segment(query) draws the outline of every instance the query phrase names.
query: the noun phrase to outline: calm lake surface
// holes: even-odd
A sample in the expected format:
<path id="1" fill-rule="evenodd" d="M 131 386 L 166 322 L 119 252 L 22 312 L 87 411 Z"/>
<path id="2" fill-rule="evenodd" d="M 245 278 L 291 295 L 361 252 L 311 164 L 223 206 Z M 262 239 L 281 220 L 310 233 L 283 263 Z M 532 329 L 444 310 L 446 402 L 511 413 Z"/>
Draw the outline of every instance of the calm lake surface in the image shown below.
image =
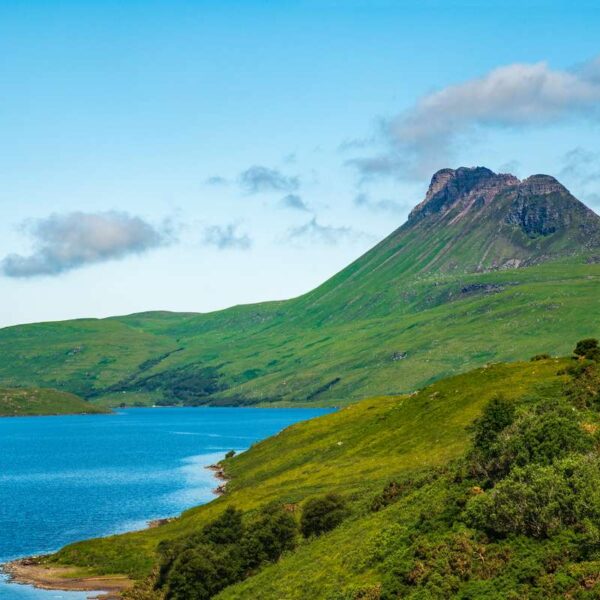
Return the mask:
<path id="1" fill-rule="evenodd" d="M 176 515 L 186 508 L 211 500 L 217 483 L 205 466 L 220 460 L 228 450 L 243 451 L 255 442 L 274 434 L 291 424 L 330 412 L 326 409 L 180 408 L 124 409 L 112 415 L 11 418 L 0 418 L 0 562 L 23 556 L 51 552 L 73 541 L 143 528 L 149 520 Z M 0 600 L 81 600 L 86 594 L 34 590 L 28 586 L 10 585 L 0 578 Z"/>

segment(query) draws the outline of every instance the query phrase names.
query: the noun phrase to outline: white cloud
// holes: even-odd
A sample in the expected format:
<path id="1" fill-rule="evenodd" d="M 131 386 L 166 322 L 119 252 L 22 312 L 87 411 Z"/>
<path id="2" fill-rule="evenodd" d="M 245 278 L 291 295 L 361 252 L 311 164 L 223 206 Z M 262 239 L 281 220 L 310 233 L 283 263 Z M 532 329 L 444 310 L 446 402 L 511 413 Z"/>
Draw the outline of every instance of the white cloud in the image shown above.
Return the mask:
<path id="1" fill-rule="evenodd" d="M 600 59 L 596 59 L 574 70 L 553 70 L 544 62 L 529 64 L 513 64 L 496 68 L 482 77 L 444 88 L 423 97 L 407 110 L 381 124 L 380 138 L 385 144 L 385 151 L 377 156 L 355 158 L 347 162 L 359 170 L 365 178 L 380 175 L 392 175 L 402 177 L 422 177 L 447 164 L 462 137 L 476 133 L 479 129 L 496 127 L 521 129 L 546 126 L 578 118 L 600 120 Z"/>
<path id="2" fill-rule="evenodd" d="M 263 192 L 294 192 L 299 188 L 300 182 L 298 176 L 289 176 L 285 175 L 278 170 L 262 166 L 255 165 L 242 172 L 239 178 L 239 182 L 242 188 L 248 193 L 253 194 Z"/>
<path id="3" fill-rule="evenodd" d="M 23 229 L 34 239 L 34 250 L 30 255 L 10 254 L 4 258 L 1 264 L 3 273 L 8 277 L 23 278 L 45 275 L 55 275 L 87 265 L 125 257 L 132 254 L 139 254 L 168 243 L 173 238 L 167 224 L 158 229 L 138 217 L 125 213 L 113 211 L 112 212 L 92 213 L 75 212 L 67 214 L 54 214 L 45 219 L 36 220 L 25 223 Z"/>
<path id="4" fill-rule="evenodd" d="M 237 234 L 237 225 L 233 224 L 222 226 L 216 225 L 205 228 L 202 241 L 206 245 L 214 246 L 220 250 L 236 249 L 241 250 L 248 250 L 253 243 L 247 234 Z"/>
<path id="5" fill-rule="evenodd" d="M 289 239 L 294 240 L 304 239 L 312 242 L 323 243 L 330 245 L 334 245 L 344 238 L 356 237 L 358 235 L 351 228 L 322 225 L 317 221 L 316 217 L 314 217 L 304 225 L 289 230 Z"/>
<path id="6" fill-rule="evenodd" d="M 361 207 L 366 208 L 374 212 L 387 212 L 396 213 L 406 211 L 409 207 L 401 204 L 390 199 L 373 200 L 368 194 L 360 192 L 354 199 L 354 205 Z"/>
<path id="7" fill-rule="evenodd" d="M 305 212 L 309 211 L 308 207 L 304 201 L 299 195 L 295 194 L 289 194 L 281 199 L 280 203 L 282 207 L 288 208 Z"/>

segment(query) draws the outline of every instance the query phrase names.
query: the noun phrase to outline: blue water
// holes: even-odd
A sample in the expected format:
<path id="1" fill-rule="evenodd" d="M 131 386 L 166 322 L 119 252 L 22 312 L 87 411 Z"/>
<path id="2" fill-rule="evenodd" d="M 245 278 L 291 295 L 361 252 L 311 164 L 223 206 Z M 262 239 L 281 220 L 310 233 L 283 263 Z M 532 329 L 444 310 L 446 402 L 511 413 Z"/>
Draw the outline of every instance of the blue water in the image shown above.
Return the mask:
<path id="1" fill-rule="evenodd" d="M 185 509 L 213 499 L 212 490 L 217 484 L 206 465 L 216 462 L 229 450 L 243 451 L 253 443 L 276 433 L 290 424 L 329 412 L 322 409 L 182 408 L 124 409 L 113 415 L 94 415 L 23 418 L 0 418 L 0 562 L 23 556 L 52 552 L 73 541 L 143 528 L 149 520 L 176 515 Z M 39 591 L 27 586 L 12 585 L 0 578 L 0 600 L 81 600 L 87 594 Z"/>

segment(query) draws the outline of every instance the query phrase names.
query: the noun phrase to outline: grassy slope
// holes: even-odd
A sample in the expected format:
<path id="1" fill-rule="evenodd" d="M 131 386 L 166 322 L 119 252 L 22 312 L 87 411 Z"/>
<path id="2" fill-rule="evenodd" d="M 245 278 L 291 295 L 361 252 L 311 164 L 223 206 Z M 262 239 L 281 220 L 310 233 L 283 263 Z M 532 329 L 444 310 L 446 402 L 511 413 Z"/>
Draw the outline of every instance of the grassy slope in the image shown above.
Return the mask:
<path id="1" fill-rule="evenodd" d="M 88 320 L 17 327 L 0 330 L 0 355 L 15 357 L 0 364 L 0 382 L 5 385 L 41 385 L 68 389 L 108 404 L 138 401 L 154 402 L 161 393 L 106 393 L 106 387 L 132 375 L 138 378 L 194 364 L 218 367 L 230 389 L 212 397 L 210 401 L 342 405 L 363 397 L 408 392 L 441 377 L 468 370 L 491 361 L 523 360 L 543 347 L 555 354 L 567 354 L 574 339 L 588 335 L 600 336 L 600 264 L 587 264 L 585 258 L 571 258 L 522 269 L 484 273 L 439 273 L 403 278 L 401 270 L 395 273 L 372 270 L 370 280 L 371 295 L 356 289 L 356 299 L 348 294 L 353 285 L 352 272 L 362 266 L 353 266 L 317 291 L 292 301 L 240 307 L 206 315 L 180 315 L 153 313 L 103 320 Z M 407 352 L 405 360 L 392 361 L 394 352 Z M 339 378 L 328 390 L 326 384 Z M 165 357 L 154 364 L 150 359 Z"/>
<path id="2" fill-rule="evenodd" d="M 26 416 L 49 415 L 82 414 L 93 414 L 109 412 L 100 407 L 95 406 L 72 394 L 51 389 L 37 388 L 0 388 L 0 416 Z"/>
<path id="3" fill-rule="evenodd" d="M 344 582 L 374 579 L 363 569 L 348 569 L 349 554 L 358 557 L 385 527 L 383 513 L 375 515 L 361 511 L 389 480 L 428 467 L 440 467 L 463 452 L 468 442 L 467 428 L 490 398 L 500 392 L 513 399 L 551 391 L 562 384 L 563 377 L 556 374 L 566 362 L 553 359 L 534 363 L 499 364 L 440 381 L 412 396 L 374 398 L 360 402 L 332 414 L 290 427 L 280 434 L 255 445 L 248 451 L 226 462 L 226 469 L 232 478 L 226 495 L 208 504 L 188 511 L 175 521 L 155 529 L 73 544 L 54 556 L 50 561 L 86 568 L 95 573 L 125 573 L 139 578 L 151 570 L 155 546 L 161 541 L 194 531 L 216 516 L 229 504 L 249 512 L 273 500 L 285 503 L 298 503 L 311 496 L 328 491 L 338 491 L 351 500 L 358 516 L 325 538 L 306 543 L 279 563 L 243 584 L 223 593 L 224 598 L 317 598 Z"/>

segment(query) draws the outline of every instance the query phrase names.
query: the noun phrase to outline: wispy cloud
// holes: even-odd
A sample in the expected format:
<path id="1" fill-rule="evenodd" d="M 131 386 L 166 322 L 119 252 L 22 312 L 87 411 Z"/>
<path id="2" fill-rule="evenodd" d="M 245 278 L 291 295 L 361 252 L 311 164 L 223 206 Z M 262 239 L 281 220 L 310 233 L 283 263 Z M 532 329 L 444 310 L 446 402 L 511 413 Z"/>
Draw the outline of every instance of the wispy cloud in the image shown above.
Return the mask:
<path id="1" fill-rule="evenodd" d="M 600 180 L 600 153 L 591 151 L 580 147 L 576 147 L 566 153 L 562 158 L 563 166 L 560 172 L 560 177 L 573 179 L 583 185 Z"/>
<path id="2" fill-rule="evenodd" d="M 91 213 L 75 212 L 67 214 L 55 214 L 43 219 L 28 221 L 23 226 L 23 230 L 33 238 L 34 250 L 30 255 L 9 254 L 1 262 L 2 271 L 7 277 L 24 278 L 46 275 L 55 275 L 91 264 L 122 258 L 128 255 L 139 254 L 166 244 L 174 239 L 168 223 L 156 228 L 142 219 L 122 212 L 113 212 Z"/>
<path id="3" fill-rule="evenodd" d="M 321 225 L 314 216 L 310 221 L 303 225 L 289 230 L 289 240 L 305 240 L 318 243 L 324 243 L 330 245 L 335 245 L 344 239 L 358 237 L 362 235 L 347 227 L 338 227 L 325 225 Z"/>
<path id="4" fill-rule="evenodd" d="M 295 194 L 289 194 L 280 199 L 280 205 L 283 207 L 305 212 L 309 211 L 308 207 L 304 201 L 299 195 Z"/>
<path id="5" fill-rule="evenodd" d="M 237 232 L 237 225 L 232 224 L 221 226 L 217 225 L 206 227 L 203 234 L 202 242 L 206 245 L 214 246 L 220 250 L 227 250 L 231 249 L 246 250 L 251 247 L 252 241 L 247 234 L 241 234 Z"/>
<path id="6" fill-rule="evenodd" d="M 447 164 L 455 152 L 460 140 L 482 129 L 495 127 L 521 129 L 546 126 L 574 119 L 600 120 L 600 58 L 572 70 L 553 70 L 545 62 L 530 64 L 512 64 L 494 69 L 482 77 L 444 88 L 421 98 L 411 107 L 393 118 L 382 121 L 379 136 L 385 148 L 379 155 L 353 158 L 347 162 L 367 178 L 379 175 L 420 178 Z"/>
<path id="7" fill-rule="evenodd" d="M 226 185 L 228 184 L 228 180 L 224 177 L 215 175 L 215 176 L 208 177 L 205 181 L 206 186 L 207 185 L 214 186 L 221 186 Z"/>
<path id="8" fill-rule="evenodd" d="M 398 213 L 407 210 L 409 207 L 389 199 L 373 200 L 367 193 L 358 193 L 354 199 L 354 205 L 365 208 L 374 212 L 387 212 Z"/>
<path id="9" fill-rule="evenodd" d="M 299 177 L 285 175 L 278 170 L 262 166 L 255 165 L 242 172 L 239 178 L 239 182 L 241 186 L 247 193 L 252 194 L 263 192 L 287 192 L 291 193 L 297 191 L 300 185 Z"/>

